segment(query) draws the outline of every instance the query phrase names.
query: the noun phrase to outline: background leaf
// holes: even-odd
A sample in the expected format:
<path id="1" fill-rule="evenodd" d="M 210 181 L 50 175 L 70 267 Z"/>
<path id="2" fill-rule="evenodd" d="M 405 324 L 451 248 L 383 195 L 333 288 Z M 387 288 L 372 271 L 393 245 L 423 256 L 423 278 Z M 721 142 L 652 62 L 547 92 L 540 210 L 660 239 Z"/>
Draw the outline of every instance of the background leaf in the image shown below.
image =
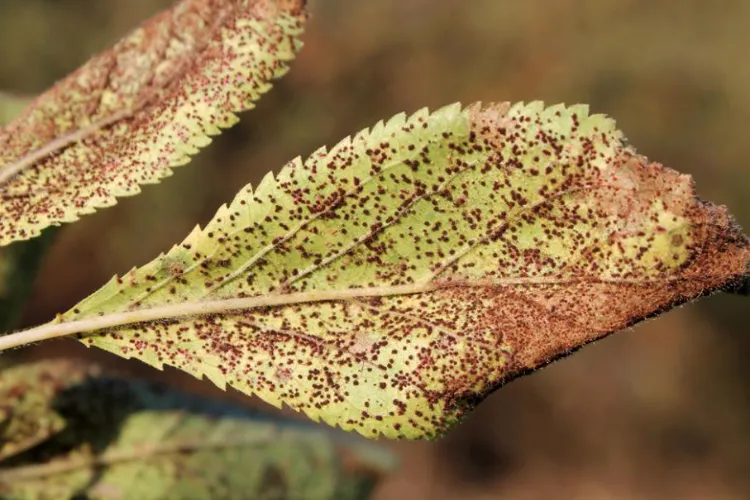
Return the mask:
<path id="1" fill-rule="evenodd" d="M 99 55 L 44 94 L 0 132 L 0 245 L 36 236 L 45 227 L 75 220 L 81 215 L 115 203 L 115 197 L 138 194 L 140 184 L 153 183 L 170 174 L 170 168 L 184 164 L 215 135 L 238 120 L 233 113 L 250 107 L 270 86 L 269 81 L 286 73 L 287 64 L 300 44 L 296 41 L 305 15 L 302 0 L 184 0 L 153 18 L 109 50 Z"/>
<path id="2" fill-rule="evenodd" d="M 265 420 L 238 408 L 166 391 L 162 388 L 140 382 L 104 377 L 73 363 L 45 361 L 31 365 L 22 365 L 3 371 L 0 395 L 25 393 L 21 401 L 16 395 L 11 425 L 1 424 L 5 429 L 18 428 L 17 422 L 55 420 L 54 432 L 45 432 L 34 448 L 12 456 L 0 462 L 0 494 L 5 498 L 229 498 L 269 498 L 351 499 L 367 498 L 377 480 L 393 466 L 391 455 L 374 446 L 297 423 Z"/>
<path id="3" fill-rule="evenodd" d="M 0 126 L 4 125 L 17 115 L 31 102 L 30 98 L 20 96 L 4 92 L 0 92 Z"/>
<path id="4" fill-rule="evenodd" d="M 430 114 L 422 110 L 407 120 L 402 114 L 303 162 L 295 160 L 275 178 L 267 176 L 254 192 L 247 187 L 202 230 L 197 228 L 183 243 L 141 268 L 115 279 L 63 316 L 58 324 L 28 332 L 31 338 L 92 330 L 81 341 L 161 368 L 166 363 L 225 387 L 226 383 L 278 406 L 284 402 L 316 419 L 370 436 L 434 437 L 452 426 L 492 390 L 587 343 L 688 300 L 741 282 L 748 266 L 748 241 L 723 209 L 695 198 L 690 178 L 648 161 L 625 146 L 612 120 L 588 113 L 586 106 L 545 106 L 536 103 L 468 108 L 451 106 Z"/>
<path id="5" fill-rule="evenodd" d="M 64 365 L 56 364 L 45 365 L 39 364 L 35 366 L 8 369 L 3 366 L 0 381 L 0 461 L 32 447 L 44 441 L 65 427 L 65 420 L 53 407 L 53 402 L 62 389 L 61 382 L 71 386 L 82 381 L 88 372 L 80 365 L 68 364 Z"/>
<path id="6" fill-rule="evenodd" d="M 56 237 L 56 228 L 50 228 L 43 233 L 41 237 L 11 246 L 0 247 L 0 331 L 7 332 L 17 328 L 28 299 L 31 294 L 37 272 L 44 256 Z"/>

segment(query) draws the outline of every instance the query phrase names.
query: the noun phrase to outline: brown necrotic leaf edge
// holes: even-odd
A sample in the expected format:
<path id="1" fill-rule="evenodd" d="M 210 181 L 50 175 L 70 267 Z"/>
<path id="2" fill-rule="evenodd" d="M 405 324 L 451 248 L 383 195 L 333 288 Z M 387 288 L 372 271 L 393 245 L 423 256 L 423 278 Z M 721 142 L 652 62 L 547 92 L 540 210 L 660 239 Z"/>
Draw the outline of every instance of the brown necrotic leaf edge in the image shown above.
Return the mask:
<path id="1" fill-rule="evenodd" d="M 703 249 L 683 265 L 682 269 L 691 271 L 681 276 L 672 286 L 657 290 L 656 294 L 647 295 L 648 300 L 644 300 L 644 286 L 636 284 L 631 285 L 623 284 L 611 285 L 620 299 L 619 308 L 631 308 L 648 311 L 628 318 L 621 325 L 599 333 L 578 343 L 553 349 L 540 349 L 537 353 L 532 349 L 524 349 L 523 334 L 517 335 L 519 340 L 515 344 L 519 354 L 535 361 L 531 365 L 518 361 L 518 357 L 512 357 L 506 371 L 507 375 L 497 380 L 485 391 L 449 395 L 445 400 L 447 408 L 453 408 L 461 415 L 466 415 L 490 395 L 516 379 L 529 375 L 571 355 L 591 344 L 655 318 L 675 308 L 719 292 L 750 296 L 750 240 L 736 220 L 728 213 L 727 208 L 703 199 L 696 195 L 695 200 L 700 210 L 707 214 L 706 225 L 716 230 L 706 232 L 710 235 Z M 645 156 L 639 158 L 648 168 L 677 173 L 657 163 L 649 163 Z M 700 270 L 710 270 L 706 276 L 701 277 Z M 649 309 L 649 303 L 660 304 L 655 308 Z M 591 286 L 592 282 L 582 282 L 582 286 Z M 501 319 L 502 310 L 498 314 L 498 323 Z M 737 272 L 744 267 L 744 274 Z M 529 331 L 529 337 L 534 337 L 533 333 Z"/>

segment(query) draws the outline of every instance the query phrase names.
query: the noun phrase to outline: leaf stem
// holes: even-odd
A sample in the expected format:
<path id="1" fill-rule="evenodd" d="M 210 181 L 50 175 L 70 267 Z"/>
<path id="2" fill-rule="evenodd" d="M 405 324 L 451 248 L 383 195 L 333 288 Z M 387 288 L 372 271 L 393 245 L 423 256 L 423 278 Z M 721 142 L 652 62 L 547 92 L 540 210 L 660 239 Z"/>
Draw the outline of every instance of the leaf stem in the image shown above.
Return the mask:
<path id="1" fill-rule="evenodd" d="M 559 279 L 523 277 L 487 279 L 474 281 L 454 280 L 437 281 L 432 278 L 412 284 L 375 287 L 368 287 L 289 293 L 272 293 L 268 295 L 197 302 L 186 302 L 157 307 L 106 314 L 81 320 L 63 321 L 61 316 L 51 322 L 29 329 L 0 337 L 0 352 L 41 341 L 78 334 L 82 334 L 150 321 L 169 320 L 186 317 L 208 315 L 261 308 L 320 302 L 339 301 L 370 297 L 379 297 L 418 294 L 453 287 L 483 288 L 513 286 L 549 286 L 582 283 L 605 283 L 626 286 L 646 286 L 658 283 L 706 279 L 712 278 L 708 275 L 688 277 L 679 276 L 634 280 L 609 278 L 574 277 Z"/>
<path id="2" fill-rule="evenodd" d="M 224 313 L 232 311 L 306 303 L 342 300 L 365 297 L 400 295 L 420 293 L 435 289 L 436 285 L 429 283 L 419 283 L 410 285 L 356 288 L 341 290 L 319 291 L 279 294 L 191 303 L 181 303 L 139 310 L 135 310 L 103 315 L 93 318 L 63 322 L 59 319 L 30 329 L 0 337 L 0 352 L 41 341 L 150 321 Z"/>

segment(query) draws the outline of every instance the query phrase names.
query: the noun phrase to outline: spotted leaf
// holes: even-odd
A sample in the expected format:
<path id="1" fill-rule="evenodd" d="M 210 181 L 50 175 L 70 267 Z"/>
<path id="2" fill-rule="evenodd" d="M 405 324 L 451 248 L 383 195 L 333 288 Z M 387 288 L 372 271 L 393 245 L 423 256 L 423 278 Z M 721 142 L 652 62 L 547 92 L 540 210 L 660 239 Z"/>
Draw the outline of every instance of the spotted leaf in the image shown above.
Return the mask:
<path id="1" fill-rule="evenodd" d="M 238 407 L 187 396 L 155 385 L 98 374 L 98 370 L 76 364 L 52 361 L 18 366 L 2 371 L 0 394 L 22 392 L 38 404 L 13 406 L 14 420 L 30 423 L 39 418 L 41 423 L 51 419 L 58 424 L 54 432 L 38 434 L 34 448 L 15 449 L 13 454 L 0 457 L 0 494 L 4 499 L 93 498 L 126 498 L 149 499 L 178 498 L 262 498 L 367 499 L 376 482 L 394 466 L 393 459 L 387 452 L 371 444 L 295 422 L 265 419 Z"/>
<path id="2" fill-rule="evenodd" d="M 306 162 L 296 159 L 252 189 L 244 187 L 231 204 L 222 206 L 205 229 L 196 228 L 184 241 L 146 265 L 114 279 L 56 321 L 7 340 L 7 345 L 75 333 L 83 343 L 159 367 L 168 365 L 260 397 L 274 405 L 287 404 L 313 418 L 370 436 L 421 438 L 442 434 L 494 389 L 581 346 L 680 303 L 742 282 L 748 268 L 748 241 L 724 209 L 696 198 L 690 178 L 639 156 L 627 145 L 611 119 L 588 113 L 587 107 L 534 104 L 447 107 L 430 114 L 425 109 L 408 118 L 403 114 L 312 155 Z"/>
<path id="3" fill-rule="evenodd" d="M 305 15 L 302 0 L 184 0 L 147 22 L 109 50 L 97 56 L 34 101 L 23 113 L 0 131 L 0 246 L 36 236 L 46 227 L 72 221 L 96 209 L 113 205 L 118 197 L 138 194 L 141 184 L 155 183 L 172 173 L 170 169 L 190 162 L 190 156 L 211 142 L 210 137 L 238 121 L 233 113 L 253 107 L 253 102 L 271 87 L 269 81 L 286 73 L 288 61 L 294 56 Z"/>

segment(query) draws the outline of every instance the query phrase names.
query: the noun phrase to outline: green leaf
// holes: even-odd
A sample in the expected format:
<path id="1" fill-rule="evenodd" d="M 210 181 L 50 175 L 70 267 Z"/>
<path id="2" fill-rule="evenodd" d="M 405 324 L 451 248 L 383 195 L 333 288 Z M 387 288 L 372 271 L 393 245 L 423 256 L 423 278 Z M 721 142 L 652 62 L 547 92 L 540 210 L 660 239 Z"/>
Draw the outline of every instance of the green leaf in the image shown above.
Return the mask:
<path id="1" fill-rule="evenodd" d="M 306 163 L 295 159 L 274 177 L 269 174 L 254 191 L 244 187 L 229 206 L 222 206 L 205 229 L 196 228 L 182 243 L 140 268 L 116 278 L 51 324 L 0 339 L 0 349 L 75 332 L 84 343 L 158 367 L 168 365 L 260 397 L 276 406 L 284 403 L 318 420 L 369 436 L 420 438 L 440 435 L 496 388 L 581 346 L 683 302 L 741 282 L 750 262 L 749 242 L 723 208 L 696 198 L 690 178 L 646 160 L 626 146 L 612 119 L 588 113 L 587 107 L 533 104 L 448 107 L 431 114 L 424 110 L 407 119 L 401 114 L 327 150 L 316 151 Z"/>
<path id="2" fill-rule="evenodd" d="M 31 101 L 31 99 L 13 94 L 4 92 L 0 92 L 0 126 L 4 125 L 21 112 Z"/>
<path id="3" fill-rule="evenodd" d="M 305 16 L 302 0 L 183 0 L 170 9 L 152 18 L 108 51 L 97 56 L 34 101 L 21 115 L 0 131 L 0 246 L 36 236 L 46 227 L 76 220 L 82 215 L 115 204 L 117 197 L 139 194 L 141 184 L 152 184 L 171 174 L 171 168 L 188 163 L 191 156 L 211 142 L 210 137 L 237 122 L 234 112 L 252 108 L 254 102 L 271 87 L 269 81 L 284 74 L 299 45 L 298 39 Z"/>
<path id="4" fill-rule="evenodd" d="M 39 238 L 9 246 L 0 247 L 0 332 L 9 331 L 16 328 L 21 319 L 26 304 L 33 289 L 35 277 L 43 259 L 55 239 L 57 232 L 55 228 L 46 230 Z"/>
<path id="5" fill-rule="evenodd" d="M 0 368 L 0 444 L 0 462 L 5 459 L 40 443 L 62 430 L 65 426 L 64 418 L 52 408 L 53 401 L 62 389 L 60 376 L 64 375 L 65 384 L 72 385 L 83 380 L 87 374 L 83 368 L 74 365 L 66 366 L 64 374 L 60 374 L 60 366 L 51 364 L 47 365 L 40 364 L 33 367 L 25 367 L 12 369 Z"/>
<path id="6" fill-rule="evenodd" d="M 266 420 L 233 406 L 187 396 L 144 383 L 96 375 L 97 371 L 66 362 L 43 362 L 9 369 L 1 373 L 0 394 L 24 392 L 24 400 L 34 400 L 33 406 L 13 398 L 13 428 L 17 419 L 25 422 L 55 420 L 55 432 L 37 433 L 36 446 L 19 454 L 20 448 L 0 462 L 0 494 L 4 498 L 117 498 L 152 499 L 175 498 L 282 498 L 343 499 L 366 498 L 380 477 L 393 467 L 393 459 L 388 453 L 370 444 L 298 423 Z"/>

